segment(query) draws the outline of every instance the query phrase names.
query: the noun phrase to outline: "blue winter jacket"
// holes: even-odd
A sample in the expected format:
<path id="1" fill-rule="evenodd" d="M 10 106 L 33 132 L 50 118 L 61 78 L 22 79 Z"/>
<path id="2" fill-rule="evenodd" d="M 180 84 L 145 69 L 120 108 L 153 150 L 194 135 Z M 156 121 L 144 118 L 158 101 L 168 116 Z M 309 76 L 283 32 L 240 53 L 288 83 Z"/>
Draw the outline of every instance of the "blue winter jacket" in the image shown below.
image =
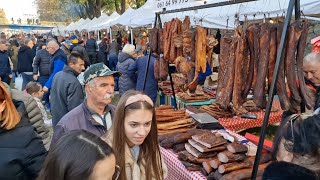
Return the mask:
<path id="1" fill-rule="evenodd" d="M 64 65 L 67 65 L 67 57 L 64 52 L 60 49 L 59 49 L 51 56 L 50 63 L 50 77 L 48 81 L 46 82 L 45 86 L 49 89 L 51 88 L 53 79 L 56 73 L 57 73 L 63 69 Z"/>
<path id="2" fill-rule="evenodd" d="M 130 66 L 134 64 L 135 61 L 133 57 L 128 54 L 124 53 L 119 53 L 118 58 L 118 62 L 116 67 L 117 71 L 118 71 L 122 74 L 119 78 L 118 84 L 119 90 L 119 94 L 121 95 L 126 91 L 131 89 L 135 89 L 136 85 L 136 80 L 135 76 L 133 76 L 129 75 L 128 70 Z"/>
<path id="3" fill-rule="evenodd" d="M 138 58 L 136 62 L 132 64 L 129 68 L 129 75 L 130 77 L 134 77 L 137 73 L 137 79 L 136 90 L 141 91 L 143 91 L 144 79 L 146 68 L 148 57 L 148 55 Z M 156 102 L 157 93 L 158 87 L 158 83 L 154 75 L 154 69 L 155 57 L 151 55 L 150 57 L 150 61 L 149 66 L 147 77 L 146 84 L 144 92 L 147 95 L 152 99 L 155 104 Z"/>

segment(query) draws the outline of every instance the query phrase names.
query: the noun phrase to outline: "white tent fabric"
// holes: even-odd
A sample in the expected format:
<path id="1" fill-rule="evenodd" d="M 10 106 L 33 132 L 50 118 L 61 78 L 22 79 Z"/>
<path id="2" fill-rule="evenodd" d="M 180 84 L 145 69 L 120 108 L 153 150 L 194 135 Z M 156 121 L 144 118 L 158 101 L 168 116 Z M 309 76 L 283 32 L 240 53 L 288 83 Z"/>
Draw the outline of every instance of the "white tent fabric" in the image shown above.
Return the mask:
<path id="1" fill-rule="evenodd" d="M 225 29 L 226 27 L 230 28 L 234 28 L 234 23 L 236 20 L 235 15 L 237 14 L 240 20 L 244 20 L 246 15 L 249 20 L 258 19 L 262 19 L 265 17 L 275 17 L 283 15 L 287 10 L 289 0 L 273 1 L 275 0 L 259 0 L 257 1 L 244 3 L 225 6 L 203 9 L 189 11 L 176 13 L 166 14 L 161 15 L 161 19 L 163 23 L 169 21 L 174 18 L 184 19 L 185 16 L 190 16 L 191 21 L 191 25 L 200 25 L 205 27 Z M 145 5 L 135 11 L 131 19 L 131 26 L 133 27 L 144 26 L 153 24 L 155 17 L 155 12 L 162 11 L 154 6 L 157 4 L 152 0 L 148 0 Z M 304 0 L 300 2 L 301 9 L 305 15 L 320 14 L 320 0 Z M 167 10 L 178 9 L 186 7 L 192 7 L 202 5 L 204 4 L 204 1 L 196 1 L 184 5 L 180 5 L 169 7 L 167 7 Z M 207 0 L 206 4 L 216 3 L 224 0 Z M 226 25 L 228 20 L 228 26 Z"/>
<path id="2" fill-rule="evenodd" d="M 106 29 L 110 27 L 109 23 L 120 17 L 120 16 L 117 12 L 113 12 L 107 20 L 93 27 L 96 29 Z"/>
<path id="3" fill-rule="evenodd" d="M 101 24 L 107 21 L 111 18 L 111 16 L 105 15 L 104 16 L 100 16 L 97 20 L 95 24 L 92 25 L 89 29 L 89 31 L 99 30 L 99 28 L 98 28 L 100 24 Z"/>
<path id="4" fill-rule="evenodd" d="M 67 30 L 70 31 L 72 31 L 76 26 L 84 21 L 84 19 L 82 18 L 72 24 L 71 22 L 71 24 L 67 26 Z"/>
<path id="5" fill-rule="evenodd" d="M 93 19 L 88 22 L 89 23 L 83 24 L 83 25 L 80 29 L 80 31 L 89 31 L 90 27 L 94 25 L 94 23 L 95 25 L 98 18 L 94 17 Z"/>
<path id="6" fill-rule="evenodd" d="M 118 25 L 130 26 L 131 24 L 131 20 L 133 13 L 134 15 L 135 10 L 130 7 L 120 16 L 120 17 L 108 23 L 110 24 L 107 25 L 111 26 Z"/>

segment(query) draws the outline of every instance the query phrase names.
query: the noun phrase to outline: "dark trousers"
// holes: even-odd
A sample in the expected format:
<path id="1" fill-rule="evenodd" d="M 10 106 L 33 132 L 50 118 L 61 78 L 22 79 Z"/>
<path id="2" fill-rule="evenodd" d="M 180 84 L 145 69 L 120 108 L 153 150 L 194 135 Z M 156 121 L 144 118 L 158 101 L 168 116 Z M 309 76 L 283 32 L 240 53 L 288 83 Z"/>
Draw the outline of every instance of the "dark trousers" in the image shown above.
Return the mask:
<path id="1" fill-rule="evenodd" d="M 30 82 L 34 80 L 33 77 L 33 75 L 28 75 L 23 72 L 21 73 L 23 81 L 22 88 L 22 90 L 25 90 L 26 85 Z"/>
<path id="2" fill-rule="evenodd" d="M 116 66 L 118 62 L 118 55 L 116 54 L 110 54 L 109 57 L 109 66 L 110 70 L 115 71 L 116 71 Z M 115 91 L 118 91 L 119 90 L 118 83 L 119 80 L 117 76 L 113 79 L 115 79 Z"/>
<path id="3" fill-rule="evenodd" d="M 118 61 L 118 55 L 116 54 L 110 54 L 109 57 L 109 66 L 110 70 L 115 71 L 116 70 L 116 66 Z"/>
<path id="4" fill-rule="evenodd" d="M 97 53 L 95 52 L 88 52 L 88 55 L 91 65 L 97 63 Z"/>
<path id="5" fill-rule="evenodd" d="M 44 87 L 46 82 L 48 81 L 49 77 L 50 76 L 40 76 L 38 77 L 39 85 L 40 83 L 42 87 Z M 50 106 L 49 99 L 49 92 L 47 93 L 48 92 L 44 93 L 43 98 L 43 99 L 45 102 L 47 108 L 51 107 Z"/>

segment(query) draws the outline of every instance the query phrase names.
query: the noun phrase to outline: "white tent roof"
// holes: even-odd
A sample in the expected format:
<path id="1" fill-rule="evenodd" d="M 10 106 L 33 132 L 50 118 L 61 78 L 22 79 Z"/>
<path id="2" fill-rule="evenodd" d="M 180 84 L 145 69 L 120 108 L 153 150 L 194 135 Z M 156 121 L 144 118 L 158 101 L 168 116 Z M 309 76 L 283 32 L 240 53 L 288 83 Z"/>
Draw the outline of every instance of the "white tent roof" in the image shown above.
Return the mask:
<path id="1" fill-rule="evenodd" d="M 227 20 L 228 22 L 228 28 L 234 28 L 235 15 L 238 14 L 240 20 L 245 20 L 245 14 L 248 20 L 268 18 L 269 17 L 273 17 L 282 16 L 283 12 L 287 11 L 289 0 L 276 1 L 272 0 L 259 0 L 257 1 L 244 3 L 231 5 L 227 6 L 217 7 L 204 9 L 200 9 L 196 11 L 191 11 L 183 12 L 168 14 L 161 15 L 162 22 L 170 21 L 173 18 L 177 17 L 183 19 L 186 15 L 190 16 L 192 26 L 193 25 L 200 25 L 205 27 L 225 29 L 227 26 Z M 305 15 L 314 14 L 319 14 L 320 12 L 319 5 L 320 7 L 320 1 L 316 0 L 304 0 L 300 2 L 301 9 Z M 199 6 L 199 4 L 204 2 L 195 2 L 187 5 L 190 7 L 195 6 Z M 177 7 L 171 7 L 166 9 L 169 10 L 178 8 L 182 8 L 182 5 Z M 217 2 L 217 0 L 208 0 L 207 3 L 208 4 Z"/>
<path id="2" fill-rule="evenodd" d="M 287 12 L 288 5 L 290 0 L 283 0 L 279 1 L 269 0 L 259 0 L 257 1 L 244 3 L 218 7 L 188 11 L 176 13 L 166 14 L 161 15 L 161 19 L 162 23 L 169 21 L 174 18 L 184 19 L 185 16 L 190 16 L 191 21 L 191 25 L 200 25 L 205 27 L 225 29 L 227 26 L 227 20 L 228 22 L 228 28 L 234 28 L 235 16 L 238 13 L 240 20 L 244 20 L 246 14 L 248 20 L 259 19 L 263 19 L 265 15 L 268 19 L 268 17 L 273 17 L 282 16 L 283 12 Z M 131 19 L 131 26 L 133 27 L 144 26 L 148 25 L 153 24 L 155 17 L 155 13 L 162 10 L 156 7 L 155 0 L 148 0 L 143 6 L 135 11 Z M 320 14 L 320 0 L 304 0 L 300 2 L 301 9 L 305 15 Z M 202 5 L 204 4 L 204 1 L 197 1 L 190 3 L 181 5 L 181 4 L 175 6 L 167 7 L 166 10 L 179 9 L 186 7 L 192 7 Z M 210 4 L 220 2 L 224 0 L 207 0 L 205 4 Z"/>
<path id="3" fill-rule="evenodd" d="M 95 23 L 96 25 L 96 23 L 98 19 L 99 18 L 94 17 L 92 20 L 88 21 L 88 23 L 82 25 L 82 28 L 81 26 L 80 31 L 87 30 L 85 31 L 89 31 L 89 30 Z"/>
<path id="4" fill-rule="evenodd" d="M 113 26 L 119 24 L 119 25 L 130 26 L 131 24 L 131 20 L 133 13 L 134 15 L 135 10 L 130 7 L 120 16 L 120 17 L 110 22 L 109 21 L 109 26 Z"/>
<path id="5" fill-rule="evenodd" d="M 107 20 L 101 23 L 94 27 L 97 29 L 106 29 L 110 27 L 109 23 L 120 17 L 120 16 L 117 12 L 113 12 Z"/>
<path id="6" fill-rule="evenodd" d="M 73 29 L 74 28 L 79 24 L 83 22 L 85 20 L 82 18 L 77 21 L 68 25 L 66 29 L 69 31 L 72 31 Z"/>

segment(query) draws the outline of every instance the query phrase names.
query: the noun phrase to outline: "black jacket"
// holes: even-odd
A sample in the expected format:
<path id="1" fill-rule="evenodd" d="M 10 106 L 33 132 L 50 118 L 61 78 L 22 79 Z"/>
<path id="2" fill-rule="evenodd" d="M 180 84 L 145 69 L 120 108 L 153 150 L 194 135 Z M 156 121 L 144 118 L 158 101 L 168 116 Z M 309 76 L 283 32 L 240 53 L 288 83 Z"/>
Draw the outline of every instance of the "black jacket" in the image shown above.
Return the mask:
<path id="1" fill-rule="evenodd" d="M 45 49 L 40 49 L 36 54 L 35 59 L 34 57 L 33 68 L 33 74 L 38 74 L 38 72 L 39 70 L 40 76 L 50 76 L 50 60 L 51 56 L 49 52 Z"/>
<path id="2" fill-rule="evenodd" d="M 0 77 L 4 77 L 10 74 L 11 74 L 11 70 L 9 62 L 9 56 L 7 51 L 4 52 L 0 51 Z"/>
<path id="3" fill-rule="evenodd" d="M 21 46 L 18 52 L 18 65 L 17 69 L 18 73 L 25 72 L 33 72 L 33 67 L 32 67 L 34 56 L 35 58 L 35 53 L 30 47 L 23 45 L 25 46 Z"/>
<path id="4" fill-rule="evenodd" d="M 70 111 L 82 103 L 84 98 L 82 87 L 77 77 L 79 74 L 71 68 L 69 66 L 65 65 L 62 71 L 58 72 L 55 76 L 53 82 L 50 94 L 50 98 L 51 108 L 53 127 L 57 124 L 62 117 Z"/>
<path id="5" fill-rule="evenodd" d="M 7 130 L 0 128 L 0 178 L 2 180 L 32 180 L 36 178 L 38 174 L 41 169 L 47 153 L 41 140 L 36 134 L 33 128 L 29 122 L 27 114 L 24 106 L 22 102 L 16 101 L 17 110 L 21 113 L 21 120 L 14 129 Z"/>
<path id="6" fill-rule="evenodd" d="M 92 38 L 91 38 L 87 40 L 86 45 L 85 47 L 87 52 L 89 53 L 93 53 L 97 51 L 97 47 L 96 40 Z"/>

